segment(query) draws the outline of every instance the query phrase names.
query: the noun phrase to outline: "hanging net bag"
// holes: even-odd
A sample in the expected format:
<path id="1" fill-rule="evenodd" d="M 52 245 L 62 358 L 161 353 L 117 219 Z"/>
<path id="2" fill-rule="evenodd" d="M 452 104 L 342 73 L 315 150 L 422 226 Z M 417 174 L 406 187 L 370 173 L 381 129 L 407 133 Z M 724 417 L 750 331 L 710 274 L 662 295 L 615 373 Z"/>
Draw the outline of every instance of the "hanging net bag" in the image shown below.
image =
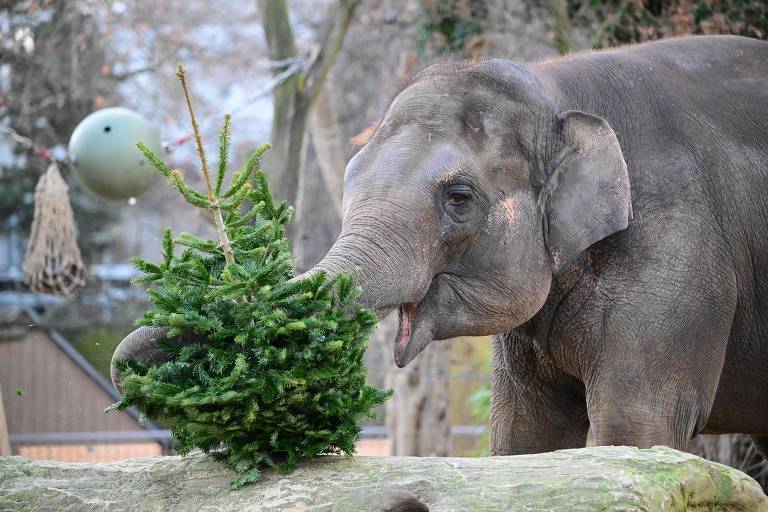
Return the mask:
<path id="1" fill-rule="evenodd" d="M 34 200 L 34 214 L 29 243 L 22 268 L 25 281 L 33 290 L 49 294 L 68 295 L 78 286 L 84 285 L 84 266 L 76 239 L 76 232 L 73 213 L 69 200 L 68 186 L 61 175 L 56 164 L 52 163 L 36 185 Z"/>

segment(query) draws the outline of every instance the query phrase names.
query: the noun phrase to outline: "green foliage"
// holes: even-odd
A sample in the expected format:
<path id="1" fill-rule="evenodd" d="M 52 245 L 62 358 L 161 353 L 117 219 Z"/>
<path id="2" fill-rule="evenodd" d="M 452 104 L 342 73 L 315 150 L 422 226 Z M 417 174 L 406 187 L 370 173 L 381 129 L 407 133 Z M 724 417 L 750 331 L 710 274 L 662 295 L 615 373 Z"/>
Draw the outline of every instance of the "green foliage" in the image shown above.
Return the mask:
<path id="1" fill-rule="evenodd" d="M 573 18 L 591 26 L 590 40 L 593 47 L 600 48 L 690 34 L 732 34 L 764 39 L 768 38 L 768 4 L 762 0 L 568 0 L 569 10 Z"/>
<path id="2" fill-rule="evenodd" d="M 418 43 L 422 51 L 428 50 L 435 54 L 463 53 L 470 54 L 481 41 L 480 36 L 483 31 L 480 21 L 487 17 L 487 9 L 485 0 L 430 0 L 422 3 L 422 15 L 423 19 L 419 27 Z"/>
<path id="3" fill-rule="evenodd" d="M 171 328 L 166 338 L 158 340 L 158 346 L 170 356 L 170 361 L 146 368 L 134 361 L 120 361 L 117 366 L 123 373 L 123 399 L 112 407 L 119 410 L 134 406 L 149 418 L 170 420 L 178 451 L 184 455 L 196 447 L 213 454 L 238 473 L 233 489 L 257 480 L 264 464 L 289 471 L 298 460 L 324 453 L 354 453 L 360 422 L 391 393 L 366 386 L 363 357 L 369 333 L 377 321 L 373 314 L 354 305 L 361 291 L 353 286 L 352 275 L 339 275 L 329 279 L 323 272 L 293 281 L 293 263 L 283 227 L 291 220 L 292 208 L 272 200 L 264 174 L 257 166 L 267 144 L 252 154 L 243 169 L 234 175 L 230 189 L 222 193 L 229 139 L 229 117 L 221 133 L 220 170 L 208 196 L 192 190 L 177 171 L 173 171 L 143 146 L 144 153 L 190 203 L 222 215 L 225 233 L 219 233 L 220 241 L 205 240 L 184 232 L 173 238 L 169 230 L 163 237 L 163 261 L 157 264 L 136 258 L 134 265 L 145 274 L 139 281 L 149 283 L 148 294 L 154 308 L 141 316 L 140 325 Z M 180 344 L 178 335 L 190 332 L 198 333 L 205 343 Z M 230 244 L 234 262 L 227 263 L 223 239 Z M 184 248 L 177 255 L 174 246 Z"/>

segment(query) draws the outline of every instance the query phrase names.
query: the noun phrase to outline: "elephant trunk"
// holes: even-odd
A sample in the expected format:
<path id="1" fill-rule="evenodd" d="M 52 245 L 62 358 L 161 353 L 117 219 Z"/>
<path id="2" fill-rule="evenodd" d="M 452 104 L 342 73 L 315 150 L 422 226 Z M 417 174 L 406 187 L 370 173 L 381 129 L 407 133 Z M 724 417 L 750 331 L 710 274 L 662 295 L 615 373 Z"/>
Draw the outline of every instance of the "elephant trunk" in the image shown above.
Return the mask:
<path id="1" fill-rule="evenodd" d="M 421 254 L 415 254 L 408 245 L 397 244 L 399 238 L 388 235 L 376 235 L 369 231 L 354 231 L 343 232 L 325 257 L 314 267 L 298 278 L 319 271 L 324 271 L 330 276 L 343 272 L 354 274 L 355 284 L 363 288 L 359 302 L 361 306 L 371 310 L 381 319 L 394 309 L 403 304 L 420 300 L 426 292 L 431 276 L 427 268 L 429 258 Z"/>
<path id="2" fill-rule="evenodd" d="M 115 365 L 116 361 L 121 360 L 125 361 L 130 360 L 136 361 L 144 366 L 150 366 L 166 362 L 169 357 L 155 344 L 156 340 L 164 337 L 170 328 L 142 326 L 128 334 L 120 343 L 113 354 L 110 369 L 111 380 L 116 390 L 122 394 L 122 384 L 123 376 Z M 179 342 L 184 344 L 201 343 L 206 343 L 205 337 L 192 333 L 185 333 L 179 338 Z"/>

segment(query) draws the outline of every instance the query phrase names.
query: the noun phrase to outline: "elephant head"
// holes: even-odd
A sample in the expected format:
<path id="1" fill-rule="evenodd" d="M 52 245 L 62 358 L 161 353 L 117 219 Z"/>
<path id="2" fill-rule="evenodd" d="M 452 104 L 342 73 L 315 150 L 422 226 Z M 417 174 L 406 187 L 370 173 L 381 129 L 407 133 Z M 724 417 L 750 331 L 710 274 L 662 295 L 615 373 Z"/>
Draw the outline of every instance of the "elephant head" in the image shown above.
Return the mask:
<path id="1" fill-rule="evenodd" d="M 395 308 L 399 310 L 399 329 L 394 342 L 394 362 L 403 368 L 431 341 L 466 335 L 489 335 L 515 328 L 530 319 L 541 308 L 549 292 L 552 276 L 561 272 L 589 246 L 627 226 L 632 214 L 628 172 L 616 135 L 604 119 L 581 111 L 558 111 L 548 89 L 533 68 L 509 61 L 491 60 L 476 64 L 441 64 L 425 69 L 395 97 L 372 137 L 347 165 L 344 182 L 343 227 L 337 242 L 316 268 L 332 273 L 359 267 L 358 279 L 363 288 L 362 303 L 382 317 Z"/>
<path id="2" fill-rule="evenodd" d="M 509 61 L 491 60 L 479 63 L 443 63 L 424 69 L 395 97 L 371 139 L 350 161 L 345 172 L 342 232 L 326 256 L 311 272 L 322 270 L 330 274 L 355 270 L 362 289 L 361 304 L 373 310 L 380 318 L 396 308 L 399 312 L 399 329 L 393 344 L 396 365 L 404 366 L 432 341 L 458 336 L 495 334 L 517 327 L 532 318 L 546 301 L 553 276 L 563 271 L 585 248 L 626 227 L 631 217 L 630 185 L 626 165 L 615 133 L 604 119 L 581 111 L 558 111 L 555 91 L 541 80 L 536 69 Z M 138 352 L 127 348 L 121 354 Z"/>

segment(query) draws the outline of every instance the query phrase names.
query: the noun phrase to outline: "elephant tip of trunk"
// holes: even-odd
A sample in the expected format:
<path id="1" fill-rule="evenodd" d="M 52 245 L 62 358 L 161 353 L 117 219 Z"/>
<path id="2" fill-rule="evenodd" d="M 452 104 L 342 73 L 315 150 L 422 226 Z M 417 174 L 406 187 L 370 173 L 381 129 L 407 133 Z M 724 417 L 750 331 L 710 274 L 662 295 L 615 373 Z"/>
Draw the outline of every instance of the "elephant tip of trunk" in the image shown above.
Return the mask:
<path id="1" fill-rule="evenodd" d="M 110 376 L 112 384 L 115 390 L 122 396 L 122 383 L 123 377 L 121 373 L 115 365 L 115 359 L 113 356 L 110 366 Z"/>
<path id="2" fill-rule="evenodd" d="M 113 386 L 122 395 L 122 387 L 123 375 L 114 363 L 119 360 L 134 360 L 144 363 L 154 363 L 162 360 L 163 354 L 155 344 L 156 339 L 163 337 L 168 332 L 168 328 L 163 328 L 142 326 L 129 333 L 118 345 L 113 354 L 110 365 L 110 375 Z"/>

